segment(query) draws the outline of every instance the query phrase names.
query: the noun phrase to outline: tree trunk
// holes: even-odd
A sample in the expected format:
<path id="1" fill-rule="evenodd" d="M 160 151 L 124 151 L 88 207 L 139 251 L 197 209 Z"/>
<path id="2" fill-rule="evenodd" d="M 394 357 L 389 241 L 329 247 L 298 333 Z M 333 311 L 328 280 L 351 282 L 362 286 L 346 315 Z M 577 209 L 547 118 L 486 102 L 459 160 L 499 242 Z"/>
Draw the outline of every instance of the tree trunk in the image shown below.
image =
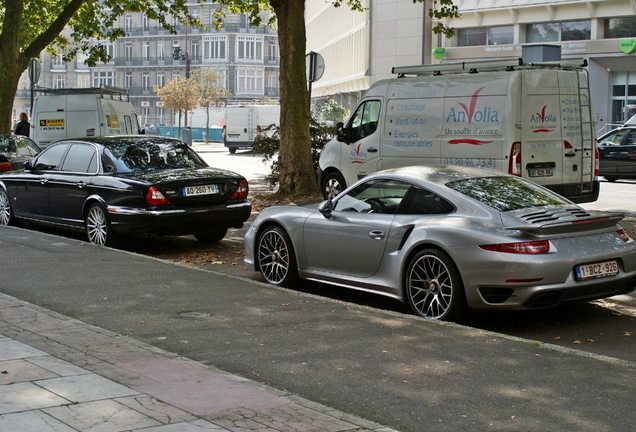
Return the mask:
<path id="1" fill-rule="evenodd" d="M 19 40 L 21 16 L 23 7 L 23 0 L 13 0 L 12 4 L 7 7 L 0 36 L 0 71 L 2 71 L 2 79 L 0 79 L 0 133 L 10 133 L 12 125 L 12 112 L 14 100 L 19 82 L 20 76 L 28 65 L 28 61 L 24 59 L 20 52 L 20 47 Z"/>
<path id="2" fill-rule="evenodd" d="M 304 16 L 305 6 L 305 0 L 271 0 L 270 4 L 273 8 L 277 16 L 280 53 L 280 100 L 281 104 L 280 125 L 279 184 L 279 193 L 283 195 L 310 194 L 317 193 L 318 190 L 311 152 L 311 144 L 309 124 L 310 120 L 308 109 L 309 105 L 305 66 L 306 37 Z"/>

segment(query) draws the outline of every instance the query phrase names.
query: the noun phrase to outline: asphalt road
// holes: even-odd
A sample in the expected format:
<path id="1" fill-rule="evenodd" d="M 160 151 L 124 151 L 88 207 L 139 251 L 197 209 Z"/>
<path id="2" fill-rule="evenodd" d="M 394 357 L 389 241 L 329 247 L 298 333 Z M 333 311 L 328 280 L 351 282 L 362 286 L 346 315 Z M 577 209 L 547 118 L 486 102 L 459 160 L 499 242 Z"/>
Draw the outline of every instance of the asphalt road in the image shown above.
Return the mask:
<path id="1" fill-rule="evenodd" d="M 636 383 L 636 363 L 601 357 L 452 324 L 427 321 L 409 315 L 332 300 L 295 291 L 283 290 L 249 280 L 173 264 L 135 254 L 93 246 L 78 240 L 8 227 L 0 227 L 0 259 L 3 269 L 0 290 L 15 297 L 217 367 L 262 382 L 403 431 L 561 431 L 604 432 L 633 430 L 636 418 L 633 406 Z"/>

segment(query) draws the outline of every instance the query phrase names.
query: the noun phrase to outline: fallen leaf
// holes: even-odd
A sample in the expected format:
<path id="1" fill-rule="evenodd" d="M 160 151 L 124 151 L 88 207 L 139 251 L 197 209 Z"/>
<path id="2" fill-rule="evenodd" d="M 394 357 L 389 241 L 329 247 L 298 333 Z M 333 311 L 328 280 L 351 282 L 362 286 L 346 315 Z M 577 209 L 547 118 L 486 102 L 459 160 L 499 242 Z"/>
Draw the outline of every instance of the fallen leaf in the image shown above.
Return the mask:
<path id="1" fill-rule="evenodd" d="M 583 343 L 579 340 L 575 340 L 571 343 L 578 345 L 582 344 Z"/>
<path id="2" fill-rule="evenodd" d="M 624 335 L 625 337 L 629 337 L 633 335 L 633 333 L 629 331 L 625 331 Z"/>

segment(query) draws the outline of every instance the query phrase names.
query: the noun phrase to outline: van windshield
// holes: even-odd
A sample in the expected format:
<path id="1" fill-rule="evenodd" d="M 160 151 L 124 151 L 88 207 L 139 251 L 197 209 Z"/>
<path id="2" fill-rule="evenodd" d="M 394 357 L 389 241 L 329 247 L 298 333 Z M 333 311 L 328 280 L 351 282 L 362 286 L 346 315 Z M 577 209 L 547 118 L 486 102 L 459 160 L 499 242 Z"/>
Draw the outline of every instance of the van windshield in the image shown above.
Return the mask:
<path id="1" fill-rule="evenodd" d="M 106 171 L 121 173 L 171 169 L 196 168 L 208 167 L 206 163 L 190 148 L 184 144 L 176 142 L 155 142 L 149 141 L 124 142 L 110 145 L 104 149 L 103 164 Z"/>
<path id="2" fill-rule="evenodd" d="M 518 177 L 494 176 L 496 177 L 480 177 L 457 180 L 446 183 L 446 186 L 501 211 L 510 211 L 534 207 L 566 205 L 571 204 L 568 200 L 552 192 Z"/>

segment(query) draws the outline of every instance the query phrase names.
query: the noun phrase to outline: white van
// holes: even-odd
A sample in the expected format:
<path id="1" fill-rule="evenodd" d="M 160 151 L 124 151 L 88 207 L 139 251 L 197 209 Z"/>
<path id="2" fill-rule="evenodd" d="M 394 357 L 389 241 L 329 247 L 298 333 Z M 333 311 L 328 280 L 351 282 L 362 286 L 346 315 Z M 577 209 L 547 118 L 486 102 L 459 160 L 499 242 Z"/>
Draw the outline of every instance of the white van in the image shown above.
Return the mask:
<path id="1" fill-rule="evenodd" d="M 598 197 L 598 159 L 591 120 L 588 76 L 582 60 L 524 65 L 521 59 L 404 67 L 393 68 L 398 78 L 380 81 L 371 86 L 347 122 L 338 126 L 338 135 L 323 147 L 319 162 L 319 183 L 325 197 L 331 197 L 367 174 L 384 169 L 408 165 L 450 165 L 494 168 L 533 180 L 577 202 L 595 201 Z"/>
<path id="2" fill-rule="evenodd" d="M 98 88 L 52 89 L 38 89 L 34 102 L 32 117 L 32 137 L 42 148 L 60 139 L 94 136 L 119 135 L 128 135 L 142 133 L 137 115 L 128 98 L 127 90 L 114 87 L 102 87 Z"/>
<path id="3" fill-rule="evenodd" d="M 225 124 L 223 128 L 223 137 L 224 145 L 228 148 L 230 153 L 234 154 L 237 149 L 248 149 L 252 147 L 255 140 L 271 125 L 279 125 L 280 121 L 280 105 L 235 105 L 237 106 L 227 106 L 225 116 Z"/>

